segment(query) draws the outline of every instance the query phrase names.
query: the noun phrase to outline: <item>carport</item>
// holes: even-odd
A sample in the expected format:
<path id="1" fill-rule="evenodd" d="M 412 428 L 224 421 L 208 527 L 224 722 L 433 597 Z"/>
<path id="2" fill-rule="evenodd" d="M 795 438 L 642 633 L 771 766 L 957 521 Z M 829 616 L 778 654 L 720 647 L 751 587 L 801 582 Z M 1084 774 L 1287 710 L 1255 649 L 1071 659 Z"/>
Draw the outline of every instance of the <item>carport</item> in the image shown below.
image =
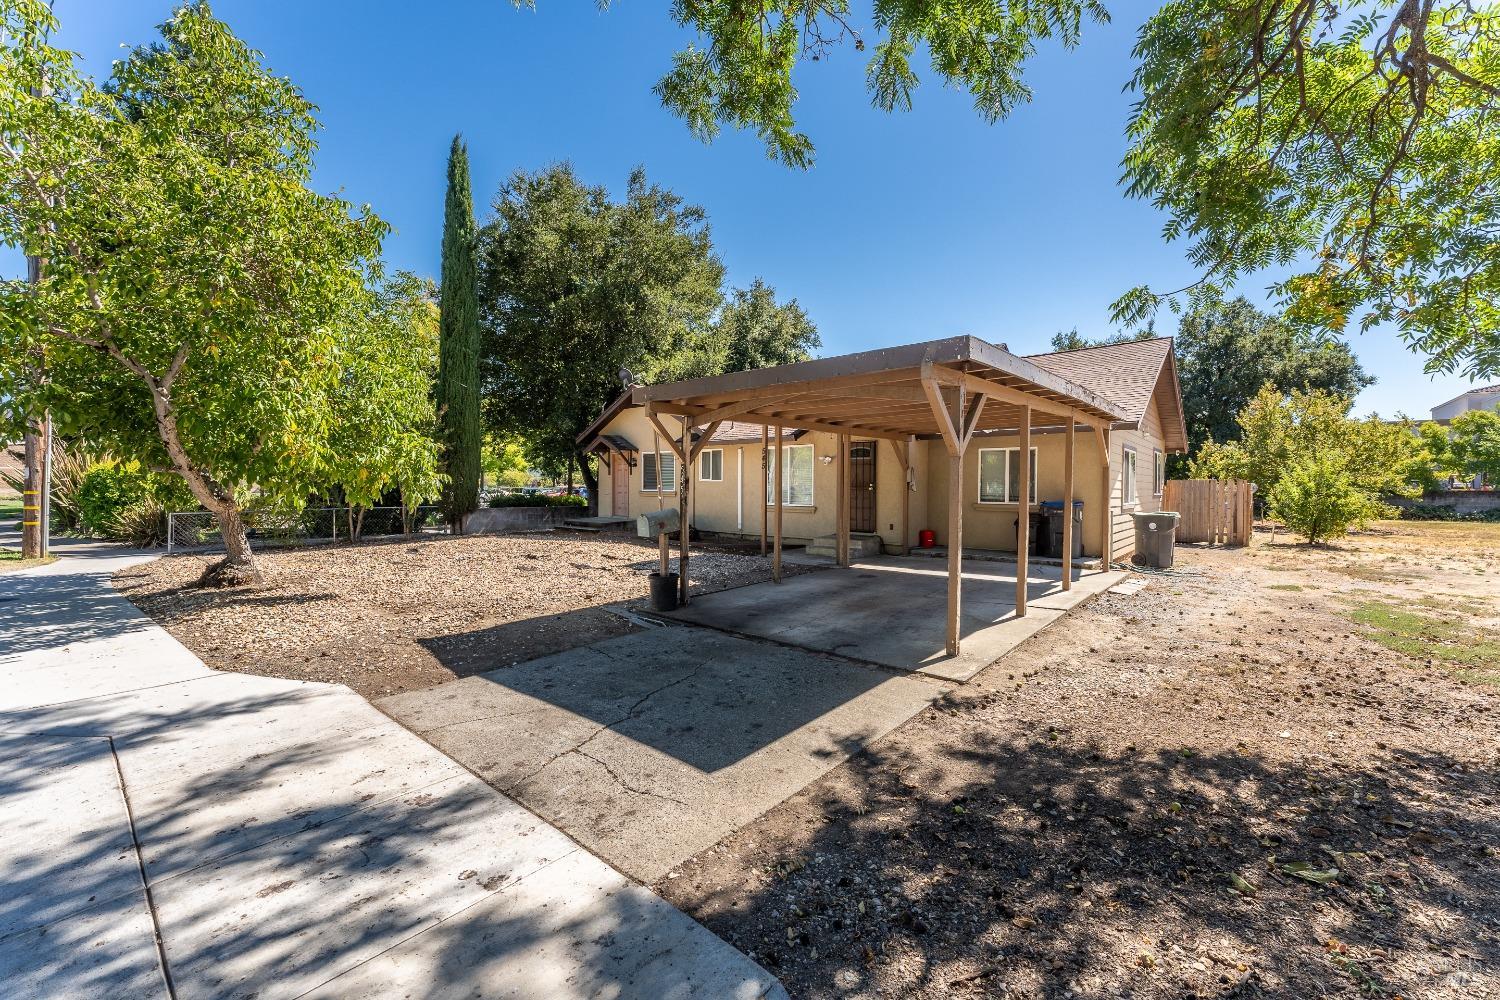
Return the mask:
<path id="1" fill-rule="evenodd" d="M 1104 497 L 1109 497 L 1107 434 L 1112 423 L 1126 415 L 1113 403 L 1000 347 L 974 337 L 964 336 L 731 374 L 635 388 L 632 395 L 678 460 L 681 522 L 688 524 L 692 465 L 724 421 L 759 423 L 776 456 L 781 456 L 784 431 L 794 429 L 835 434 L 838 440 L 836 532 L 838 565 L 850 566 L 850 521 L 846 489 L 851 437 L 886 441 L 911 484 L 912 448 L 917 439 L 943 440 L 949 458 L 946 650 L 950 658 L 960 655 L 963 537 L 963 460 L 975 435 L 1014 434 L 1019 438 L 1020 483 L 1029 482 L 1031 432 L 1043 429 L 1064 433 L 1064 511 L 1073 509 L 1075 436 L 1079 427 L 1098 435 Z M 774 580 L 782 581 L 783 504 L 780 460 L 770 470 L 774 480 L 769 532 Z M 1018 525 L 1014 617 L 1026 616 L 1029 518 L 1022 516 Z M 1073 587 L 1072 517 L 1064 517 L 1060 585 L 1065 592 Z M 679 561 L 681 602 L 688 602 L 688 531 L 682 532 Z M 1109 538 L 1110 508 L 1106 502 L 1097 512 Z M 909 538 L 907 512 L 903 509 L 902 539 Z"/>

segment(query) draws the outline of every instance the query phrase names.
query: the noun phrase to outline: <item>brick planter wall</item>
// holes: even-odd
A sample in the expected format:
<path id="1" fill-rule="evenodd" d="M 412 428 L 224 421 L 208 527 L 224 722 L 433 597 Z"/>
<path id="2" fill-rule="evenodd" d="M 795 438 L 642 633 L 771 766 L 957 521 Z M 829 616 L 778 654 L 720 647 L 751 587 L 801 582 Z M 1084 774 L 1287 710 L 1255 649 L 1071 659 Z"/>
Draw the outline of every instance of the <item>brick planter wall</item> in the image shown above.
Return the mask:
<path id="1" fill-rule="evenodd" d="M 1500 509 L 1500 491 L 1492 490 L 1477 491 L 1473 490 L 1431 491 L 1418 500 L 1397 497 L 1390 500 L 1393 505 L 1399 507 L 1406 507 L 1414 503 L 1451 508 L 1460 514 L 1471 514 Z"/>

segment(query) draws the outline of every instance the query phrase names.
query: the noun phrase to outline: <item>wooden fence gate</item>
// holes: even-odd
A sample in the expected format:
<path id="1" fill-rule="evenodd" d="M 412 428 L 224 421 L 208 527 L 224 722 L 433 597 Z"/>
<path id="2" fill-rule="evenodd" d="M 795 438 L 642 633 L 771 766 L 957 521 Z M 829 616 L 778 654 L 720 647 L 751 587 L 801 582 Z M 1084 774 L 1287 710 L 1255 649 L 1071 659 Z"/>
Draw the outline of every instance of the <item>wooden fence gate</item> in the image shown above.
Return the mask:
<path id="1" fill-rule="evenodd" d="M 1254 488 L 1250 482 L 1235 480 L 1169 480 L 1165 485 L 1162 509 L 1180 513 L 1175 540 L 1182 542 L 1206 542 L 1210 544 L 1249 545 L 1253 520 L 1252 503 Z"/>

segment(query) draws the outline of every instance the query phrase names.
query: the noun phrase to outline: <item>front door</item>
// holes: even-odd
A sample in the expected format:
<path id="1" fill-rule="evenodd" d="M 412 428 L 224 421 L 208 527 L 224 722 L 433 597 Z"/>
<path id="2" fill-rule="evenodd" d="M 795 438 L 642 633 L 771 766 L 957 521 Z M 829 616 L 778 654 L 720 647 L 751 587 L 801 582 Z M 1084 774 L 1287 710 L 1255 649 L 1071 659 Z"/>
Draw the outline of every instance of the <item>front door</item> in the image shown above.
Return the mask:
<path id="1" fill-rule="evenodd" d="M 850 474 L 849 489 L 850 531 L 854 533 L 873 533 L 876 529 L 876 491 L 875 487 L 877 442 L 870 440 L 856 440 L 850 442 Z"/>
<path id="2" fill-rule="evenodd" d="M 612 516 L 629 516 L 630 481 L 630 467 L 622 455 L 616 452 L 611 452 Z"/>

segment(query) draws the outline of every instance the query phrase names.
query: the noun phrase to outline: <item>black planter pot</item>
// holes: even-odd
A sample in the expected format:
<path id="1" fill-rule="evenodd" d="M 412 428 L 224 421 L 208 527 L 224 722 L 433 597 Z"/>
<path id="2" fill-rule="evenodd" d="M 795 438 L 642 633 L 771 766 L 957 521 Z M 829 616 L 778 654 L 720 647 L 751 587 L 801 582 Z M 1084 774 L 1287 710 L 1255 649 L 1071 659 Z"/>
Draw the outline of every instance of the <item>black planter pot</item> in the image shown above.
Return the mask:
<path id="1" fill-rule="evenodd" d="M 652 572 L 649 577 L 652 606 L 654 610 L 663 612 L 672 611 L 678 606 L 678 588 L 679 574 L 674 572 L 663 575 L 658 572 Z"/>

